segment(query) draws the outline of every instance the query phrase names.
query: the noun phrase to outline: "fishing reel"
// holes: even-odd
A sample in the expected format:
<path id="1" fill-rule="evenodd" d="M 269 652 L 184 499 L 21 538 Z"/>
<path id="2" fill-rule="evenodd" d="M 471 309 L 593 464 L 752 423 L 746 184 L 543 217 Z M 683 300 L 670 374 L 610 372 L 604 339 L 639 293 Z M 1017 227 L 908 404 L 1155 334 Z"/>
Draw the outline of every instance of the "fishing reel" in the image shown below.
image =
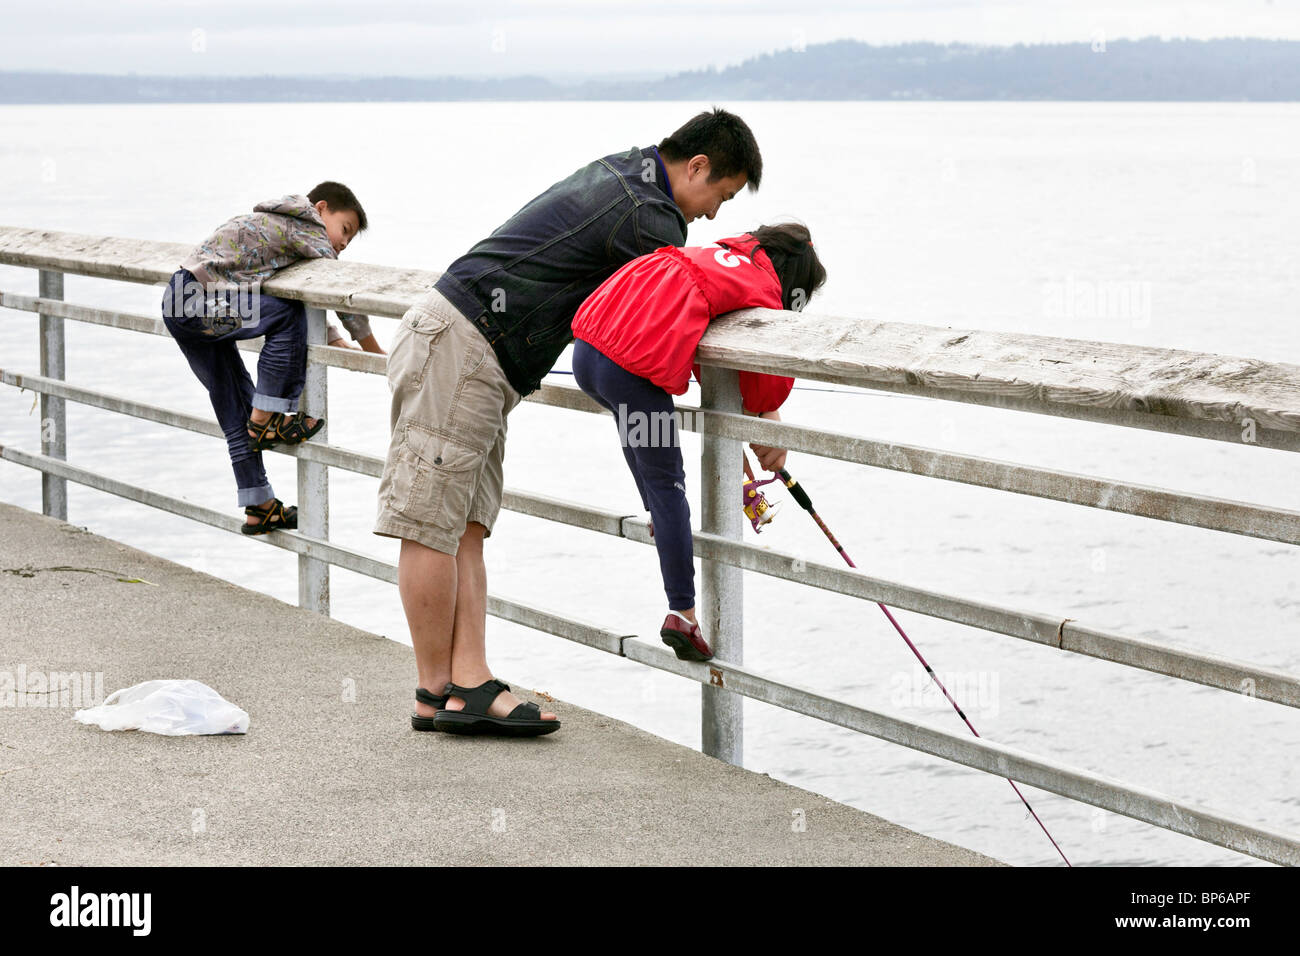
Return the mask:
<path id="1" fill-rule="evenodd" d="M 756 533 L 761 533 L 762 528 L 774 518 L 780 503 L 769 503 L 759 487 L 780 479 L 779 475 L 763 480 L 756 480 L 752 478 L 742 484 L 742 506 L 744 513 L 751 523 Z"/>

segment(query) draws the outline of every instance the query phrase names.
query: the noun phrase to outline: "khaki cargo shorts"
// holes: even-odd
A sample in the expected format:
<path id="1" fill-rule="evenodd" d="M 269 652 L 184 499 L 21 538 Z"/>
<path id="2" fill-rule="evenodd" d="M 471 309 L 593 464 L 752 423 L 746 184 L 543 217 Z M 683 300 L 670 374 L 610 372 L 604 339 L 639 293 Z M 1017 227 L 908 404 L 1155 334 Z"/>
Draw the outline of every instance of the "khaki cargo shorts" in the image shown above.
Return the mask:
<path id="1" fill-rule="evenodd" d="M 378 492 L 378 513 L 374 534 L 412 540 L 444 553 L 455 556 L 468 521 L 484 525 L 489 535 L 501 507 L 507 416 L 522 398 L 509 383 L 490 345 L 469 320 L 435 289 L 405 312 L 391 345 L 387 363 L 387 378 L 392 395 L 390 446 Z"/>

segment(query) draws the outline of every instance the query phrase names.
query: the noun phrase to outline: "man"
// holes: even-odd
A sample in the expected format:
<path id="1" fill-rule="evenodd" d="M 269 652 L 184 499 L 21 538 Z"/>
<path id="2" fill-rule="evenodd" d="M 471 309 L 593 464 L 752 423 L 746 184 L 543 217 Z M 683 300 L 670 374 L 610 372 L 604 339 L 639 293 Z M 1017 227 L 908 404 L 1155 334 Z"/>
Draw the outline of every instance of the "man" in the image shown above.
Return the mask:
<path id="1" fill-rule="evenodd" d="M 531 703 L 522 703 L 491 675 L 485 655 L 486 577 L 482 548 L 500 509 L 506 418 L 524 395 L 536 390 L 572 337 L 571 322 L 579 304 L 622 264 L 664 246 L 683 246 L 688 223 L 701 216 L 712 220 L 721 204 L 746 187 L 756 191 L 762 175 L 761 156 L 750 128 L 737 116 L 716 108 L 696 116 L 658 145 L 605 157 L 582 168 L 544 192 L 448 267 L 430 293 L 406 313 L 393 341 L 388 362 L 392 438 L 380 489 L 376 534 L 400 538 L 399 587 L 415 651 L 418 679 L 414 729 L 529 736 L 553 732 L 560 722 Z"/>

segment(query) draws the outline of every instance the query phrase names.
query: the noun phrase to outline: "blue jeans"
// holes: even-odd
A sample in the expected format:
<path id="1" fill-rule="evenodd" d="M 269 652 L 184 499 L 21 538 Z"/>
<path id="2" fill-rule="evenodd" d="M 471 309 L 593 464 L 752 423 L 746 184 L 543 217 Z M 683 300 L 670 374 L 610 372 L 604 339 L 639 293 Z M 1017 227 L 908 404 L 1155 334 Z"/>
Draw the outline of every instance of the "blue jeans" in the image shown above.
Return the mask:
<path id="1" fill-rule="evenodd" d="M 246 426 L 252 408 L 295 414 L 305 381 L 306 357 L 306 313 L 304 303 L 263 294 L 232 290 L 205 294 L 199 281 L 187 270 L 177 270 L 164 292 L 162 303 L 163 320 L 201 383 L 208 390 L 212 406 L 225 437 L 237 485 L 239 506 L 259 504 L 275 496 L 264 468 L 261 452 L 253 450 Z M 235 341 L 265 336 L 258 363 L 258 382 L 256 391 Z"/>
<path id="2" fill-rule="evenodd" d="M 623 453 L 646 509 L 650 512 L 666 596 L 671 610 L 688 610 L 695 605 L 693 552 L 689 505 L 685 492 L 685 480 L 675 408 L 672 396 L 654 383 L 628 372 L 586 341 L 575 340 L 572 364 L 576 383 L 599 404 L 614 413 Z"/>

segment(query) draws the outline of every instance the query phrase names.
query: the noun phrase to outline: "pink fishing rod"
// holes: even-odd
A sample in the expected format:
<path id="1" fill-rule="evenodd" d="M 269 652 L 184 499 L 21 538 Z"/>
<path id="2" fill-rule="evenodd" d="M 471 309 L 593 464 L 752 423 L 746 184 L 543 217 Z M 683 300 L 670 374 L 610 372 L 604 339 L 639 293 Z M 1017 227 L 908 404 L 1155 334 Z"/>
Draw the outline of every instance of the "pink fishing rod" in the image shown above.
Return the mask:
<path id="1" fill-rule="evenodd" d="M 777 474 L 801 507 L 807 511 L 851 569 L 857 567 L 820 516 L 816 512 L 807 493 L 789 474 L 786 470 L 782 469 Z M 876 603 L 953 707 L 974 736 L 980 736 L 961 708 L 949 693 L 926 660 L 904 631 L 888 608 L 880 602 Z M 1006 778 L 1016 793 L 1068 867 L 1072 866 L 1057 843 L 1019 789 L 1013 780 Z M 748 461 L 745 469 L 748 473 Z"/>

